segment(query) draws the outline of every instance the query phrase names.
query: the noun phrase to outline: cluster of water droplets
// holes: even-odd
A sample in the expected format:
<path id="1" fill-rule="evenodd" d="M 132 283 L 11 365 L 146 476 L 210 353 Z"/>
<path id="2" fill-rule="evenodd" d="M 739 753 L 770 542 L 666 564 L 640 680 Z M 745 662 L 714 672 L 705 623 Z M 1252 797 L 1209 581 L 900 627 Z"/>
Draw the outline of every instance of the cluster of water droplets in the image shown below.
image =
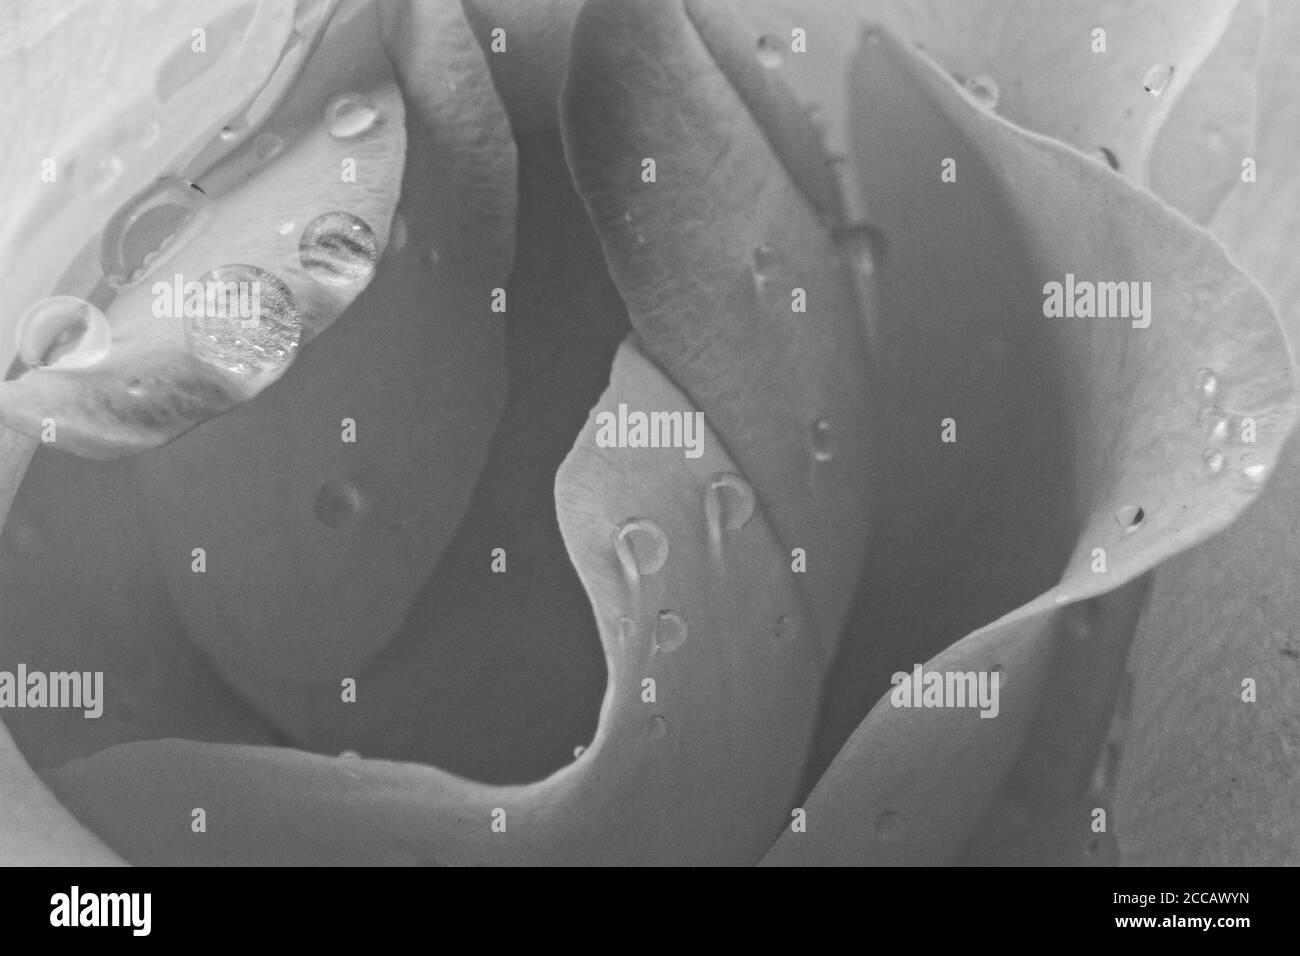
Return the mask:
<path id="1" fill-rule="evenodd" d="M 1201 471 L 1208 477 L 1216 477 L 1224 472 L 1227 464 L 1227 456 L 1220 447 L 1230 441 L 1235 434 L 1239 434 L 1242 423 L 1228 415 L 1220 405 L 1223 390 L 1217 372 L 1210 368 L 1203 367 L 1197 370 L 1193 378 L 1193 390 L 1198 402 L 1197 423 L 1213 444 L 1201 453 Z M 1261 481 L 1265 474 L 1266 467 L 1261 456 L 1254 452 L 1246 452 L 1238 459 L 1242 474 L 1251 481 Z"/>

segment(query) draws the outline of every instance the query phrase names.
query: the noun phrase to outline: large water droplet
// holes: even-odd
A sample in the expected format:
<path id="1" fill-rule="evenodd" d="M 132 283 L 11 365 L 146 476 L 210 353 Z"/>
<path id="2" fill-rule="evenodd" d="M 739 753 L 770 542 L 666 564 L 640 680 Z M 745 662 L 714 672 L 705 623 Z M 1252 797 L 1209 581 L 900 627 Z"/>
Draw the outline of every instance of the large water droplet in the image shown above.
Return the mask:
<path id="1" fill-rule="evenodd" d="M 721 472 L 715 474 L 709 479 L 705 494 L 705 510 L 711 541 L 719 541 L 723 531 L 736 531 L 742 529 L 751 519 L 755 509 L 755 495 L 749 483 L 735 473 Z"/>
<path id="2" fill-rule="evenodd" d="M 868 223 L 858 223 L 837 229 L 834 238 L 844 260 L 856 273 L 864 276 L 873 274 L 885 258 L 885 241 L 883 232 L 877 227 Z"/>
<path id="3" fill-rule="evenodd" d="M 338 286 L 349 285 L 369 280 L 373 274 L 378 256 L 378 245 L 375 235 L 367 223 L 355 215 L 342 212 L 330 212 L 317 217 L 306 225 L 299 243 L 300 259 L 306 271 L 313 279 L 324 284 Z"/>
<path id="4" fill-rule="evenodd" d="M 757 46 L 757 57 L 760 64 L 766 68 L 773 69 L 780 67 L 783 62 L 782 42 L 778 37 L 771 35 L 764 35 L 759 40 Z"/>
<path id="5" fill-rule="evenodd" d="M 1224 463 L 1224 455 L 1216 449 L 1211 448 L 1205 450 L 1202 457 L 1202 465 L 1203 469 L 1207 475 L 1214 476 L 1219 474 L 1223 471 Z"/>
<path id="6" fill-rule="evenodd" d="M 65 295 L 47 298 L 37 302 L 24 313 L 16 328 L 17 348 L 20 359 L 29 367 L 66 369 L 85 368 L 102 360 L 108 353 L 111 346 L 111 329 L 105 314 L 94 305 L 79 298 Z"/>
<path id="7" fill-rule="evenodd" d="M 109 219 L 102 232 L 99 253 L 101 267 L 109 283 L 119 288 L 135 283 L 167 258 L 184 247 L 201 229 L 211 213 L 212 205 L 208 197 L 191 183 L 175 178 L 164 178 L 158 180 L 134 196 Z"/>
<path id="8" fill-rule="evenodd" d="M 251 265 L 234 264 L 216 268 L 198 280 L 206 293 L 200 315 L 185 315 L 185 328 L 191 347 L 204 360 L 238 374 L 276 371 L 290 362 L 301 340 L 302 321 L 295 299 L 287 286 L 271 273 Z"/>
<path id="9" fill-rule="evenodd" d="M 364 134 L 374 126 L 379 117 L 379 111 L 368 97 L 360 94 L 348 93 L 337 97 L 328 104 L 325 114 L 326 127 L 330 135 L 337 139 L 349 139 Z"/>
<path id="10" fill-rule="evenodd" d="M 634 580 L 657 573 L 665 564 L 669 551 L 669 543 L 663 530 L 654 522 L 646 518 L 637 517 L 625 520 L 614 532 L 615 549 L 621 566 L 629 579 Z"/>
<path id="11" fill-rule="evenodd" d="M 898 811 L 891 809 L 884 809 L 877 814 L 873 823 L 873 828 L 876 838 L 883 843 L 894 843 L 901 837 L 903 830 L 903 817 Z"/>
<path id="12" fill-rule="evenodd" d="M 815 461 L 824 462 L 830 461 L 834 456 L 833 430 L 828 421 L 820 419 L 813 424 L 810 432 L 809 443 L 812 456 Z"/>
<path id="13" fill-rule="evenodd" d="M 1174 67 L 1170 65 L 1155 65 L 1148 70 L 1143 81 L 1144 89 L 1153 96 L 1160 96 L 1168 87 L 1173 75 Z"/>
<path id="14" fill-rule="evenodd" d="M 1116 522 L 1126 531 L 1135 530 L 1141 523 L 1145 517 L 1143 507 L 1135 505 L 1125 505 L 1116 510 L 1115 517 Z"/>
<path id="15" fill-rule="evenodd" d="M 1194 375 L 1194 385 L 1195 393 L 1203 402 L 1212 403 L 1217 396 L 1219 389 L 1219 383 L 1217 375 L 1211 368 L 1201 368 Z"/>
<path id="16" fill-rule="evenodd" d="M 1210 438 L 1217 441 L 1222 441 L 1227 437 L 1229 428 L 1229 418 L 1217 405 L 1205 405 L 1198 410 L 1197 419 L 1199 425 Z"/>
<path id="17" fill-rule="evenodd" d="M 682 646 L 686 642 L 688 631 L 685 620 L 678 612 L 670 610 L 659 611 L 656 621 L 654 631 L 654 645 L 657 650 L 667 653 L 674 651 Z"/>
<path id="18" fill-rule="evenodd" d="M 982 74 L 969 78 L 965 83 L 965 89 L 972 100 L 981 108 L 990 109 L 995 108 L 999 100 L 1000 92 L 998 85 L 990 76 Z"/>
<path id="19" fill-rule="evenodd" d="M 335 479 L 326 482 L 318 489 L 313 504 L 313 513 L 320 522 L 330 528 L 339 528 L 353 521 L 365 510 L 366 500 L 363 492 L 355 483 L 347 479 Z"/>

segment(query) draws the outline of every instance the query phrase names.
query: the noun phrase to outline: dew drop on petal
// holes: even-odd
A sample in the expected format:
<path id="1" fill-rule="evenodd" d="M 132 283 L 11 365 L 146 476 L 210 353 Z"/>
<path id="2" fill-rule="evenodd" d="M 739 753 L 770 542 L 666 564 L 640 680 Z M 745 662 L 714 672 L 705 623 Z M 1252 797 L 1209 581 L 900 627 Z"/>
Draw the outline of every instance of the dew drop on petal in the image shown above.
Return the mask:
<path id="1" fill-rule="evenodd" d="M 1125 505 L 1116 510 L 1115 517 L 1116 522 L 1126 531 L 1135 530 L 1141 523 L 1145 517 L 1143 507 L 1135 505 Z"/>
<path id="2" fill-rule="evenodd" d="M 1219 389 L 1219 383 L 1217 375 L 1211 368 L 1201 368 L 1194 375 L 1194 389 L 1198 398 L 1207 403 L 1212 403 L 1217 396 Z"/>
<path id="3" fill-rule="evenodd" d="M 18 357 L 29 367 L 66 369 L 85 368 L 102 360 L 111 348 L 111 328 L 107 318 L 99 308 L 77 297 L 64 295 L 46 298 L 32 305 L 20 319 L 16 329 Z"/>
<path id="4" fill-rule="evenodd" d="M 813 425 L 810 431 L 809 446 L 814 461 L 823 462 L 831 461 L 834 455 L 833 431 L 830 423 L 823 419 L 819 419 Z"/>
<path id="5" fill-rule="evenodd" d="M 1071 598 L 1069 594 L 1062 592 L 1058 592 L 1053 597 L 1053 602 L 1058 605 L 1062 605 L 1070 602 Z"/>
<path id="6" fill-rule="evenodd" d="M 667 653 L 674 651 L 682 646 L 686 642 L 688 632 L 685 620 L 678 612 L 670 610 L 661 610 L 657 616 L 654 631 L 654 645 L 657 650 Z"/>
<path id="7" fill-rule="evenodd" d="M 360 753 L 354 750 L 343 750 L 338 755 L 338 759 L 346 759 L 350 760 L 361 759 Z"/>
<path id="8" fill-rule="evenodd" d="M 997 83 L 988 75 L 980 74 L 965 81 L 965 88 L 971 99 L 982 108 L 991 109 L 996 107 L 999 99 L 1000 93 Z"/>
<path id="9" fill-rule="evenodd" d="M 770 243 L 763 243 L 754 250 L 752 258 L 752 269 L 756 279 L 766 281 L 774 279 L 780 272 L 782 265 L 780 254 L 776 247 Z"/>
<path id="10" fill-rule="evenodd" d="M 1096 158 L 1105 163 L 1113 170 L 1119 171 L 1120 166 L 1119 161 L 1117 156 L 1113 150 L 1107 147 L 1099 147 L 1095 154 Z"/>
<path id="11" fill-rule="evenodd" d="M 241 124 L 235 123 L 223 127 L 219 132 L 219 138 L 224 142 L 233 142 L 241 137 L 245 131 Z"/>
<path id="12" fill-rule="evenodd" d="M 1223 471 L 1224 463 L 1224 455 L 1217 449 L 1210 448 L 1205 450 L 1202 457 L 1202 465 L 1203 469 L 1207 475 L 1214 476 L 1219 474 Z"/>
<path id="13" fill-rule="evenodd" d="M 663 530 L 654 522 L 646 518 L 637 517 L 628 519 L 618 526 L 614 534 L 615 548 L 620 564 L 628 578 L 633 581 L 657 573 L 665 564 L 669 551 L 669 543 Z"/>
<path id="14" fill-rule="evenodd" d="M 137 146 L 142 149 L 147 149 L 153 146 L 159 139 L 161 135 L 161 127 L 159 123 L 155 121 L 150 121 L 140 128 L 135 135 L 134 140 Z"/>
<path id="15" fill-rule="evenodd" d="M 291 361 L 299 346 L 303 321 L 291 290 L 273 274 L 251 265 L 235 264 L 215 268 L 197 281 L 207 291 L 200 315 L 185 315 L 186 335 L 192 349 L 203 360 L 237 374 L 249 374 L 280 370 Z M 231 282 L 238 295 L 219 294 L 220 290 L 232 290 Z M 242 315 L 246 304 L 250 315 Z"/>
<path id="16" fill-rule="evenodd" d="M 347 479 L 335 479 L 325 482 L 318 490 L 313 501 L 313 513 L 320 523 L 331 528 L 339 528 L 354 521 L 365 510 L 366 502 L 364 494 L 355 483 Z"/>
<path id="17" fill-rule="evenodd" d="M 105 224 L 99 246 L 99 262 L 109 284 L 121 288 L 137 282 L 169 256 L 186 246 L 198 233 L 211 215 L 212 204 L 208 197 L 192 183 L 178 178 L 166 177 L 156 181 L 132 197 Z"/>
<path id="18" fill-rule="evenodd" d="M 326 127 L 330 135 L 336 139 L 350 139 L 361 135 L 373 128 L 379 116 L 379 111 L 368 97 L 361 94 L 347 93 L 337 97 L 328 104 L 325 114 Z"/>
<path id="19" fill-rule="evenodd" d="M 1248 453 L 1243 455 L 1240 462 L 1242 473 L 1246 478 L 1257 482 L 1264 478 L 1266 471 L 1266 466 L 1261 457 L 1255 453 Z"/>
<path id="20" fill-rule="evenodd" d="M 885 809 L 878 813 L 873 822 L 873 830 L 877 840 L 883 843 L 894 843 L 901 837 L 903 829 L 903 821 L 902 816 L 898 811 L 891 809 Z"/>
<path id="21" fill-rule="evenodd" d="M 585 752 L 587 748 L 583 745 L 579 745 L 574 747 L 573 753 L 573 757 L 576 759 L 580 758 Z"/>
<path id="22" fill-rule="evenodd" d="M 764 35 L 758 40 L 757 49 L 757 59 L 764 68 L 773 69 L 780 67 L 783 63 L 782 45 L 780 39 L 772 35 Z"/>
<path id="23" fill-rule="evenodd" d="M 353 214 L 342 212 L 328 212 L 314 219 L 305 227 L 299 243 L 300 258 L 304 268 L 313 279 L 326 285 L 343 286 L 368 281 L 373 274 L 378 256 L 378 242 L 370 226 L 363 220 Z"/>
<path id="24" fill-rule="evenodd" d="M 1168 87 L 1173 75 L 1174 67 L 1170 65 L 1157 65 L 1150 68 L 1145 75 L 1143 82 L 1144 89 L 1153 96 L 1160 96 Z"/>
<path id="25" fill-rule="evenodd" d="M 755 495 L 749 483 L 738 475 L 728 472 L 719 472 L 710 477 L 706 490 L 704 505 L 711 540 L 719 540 L 722 531 L 737 531 L 743 528 L 751 519 L 755 509 Z"/>
<path id="26" fill-rule="evenodd" d="M 289 235 L 295 231 L 296 227 L 296 223 L 292 220 L 287 220 L 278 226 L 276 230 L 279 235 Z"/>

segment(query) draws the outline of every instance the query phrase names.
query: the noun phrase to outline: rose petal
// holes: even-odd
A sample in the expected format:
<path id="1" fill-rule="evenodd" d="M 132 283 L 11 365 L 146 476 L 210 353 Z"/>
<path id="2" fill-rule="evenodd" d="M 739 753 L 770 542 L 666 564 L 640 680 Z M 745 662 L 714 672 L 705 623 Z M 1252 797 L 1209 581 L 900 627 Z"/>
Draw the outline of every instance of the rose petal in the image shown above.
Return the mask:
<path id="1" fill-rule="evenodd" d="M 1000 787 L 1006 795 L 1042 794 L 1012 773 L 1021 742 L 1038 749 L 1054 732 L 1076 749 L 1100 746 L 1095 719 L 1083 716 L 1070 737 L 1070 708 L 1054 719 L 1051 701 L 1036 705 L 1069 659 L 1055 635 L 1073 629 L 1070 604 L 1113 590 L 1230 523 L 1255 496 L 1295 412 L 1294 385 L 1283 339 L 1267 300 L 1208 235 L 1073 150 L 1023 131 L 969 102 L 936 66 L 881 31 L 863 41 L 853 63 L 853 87 L 861 98 L 855 139 L 862 168 L 877 171 L 865 188 L 887 234 L 899 235 L 901 248 L 885 277 L 927 276 L 939 261 L 950 274 L 964 275 L 964 204 L 931 199 L 918 211 L 908 179 L 936 181 L 941 156 L 958 157 L 958 181 L 978 193 L 982 176 L 1003 184 L 1014 223 L 1036 255 L 1021 264 L 1034 278 L 1061 281 L 1068 271 L 1093 280 L 1149 280 L 1155 307 L 1149 328 L 1133 329 L 1129 320 L 1044 319 L 1041 298 L 1008 307 L 1026 314 L 1016 344 L 1038 340 L 1040 360 L 1057 379 L 1038 399 L 1059 417 L 1055 429 L 1022 432 L 1022 448 L 991 467 L 1005 479 L 1061 488 L 1059 499 L 986 500 L 980 517 L 961 520 L 946 532 L 929 524 L 927 554 L 961 551 L 977 564 L 1006 546 L 1041 555 L 1046 564 L 1029 578 L 1060 575 L 1059 585 L 929 660 L 925 670 L 989 670 L 999 662 L 1008 678 L 997 720 L 980 719 L 976 710 L 901 710 L 883 698 L 851 738 L 807 801 L 808 833 L 785 833 L 769 856 L 770 862 L 951 862 Z M 1215 369 L 1230 414 L 1256 418 L 1259 442 L 1249 451 L 1225 444 L 1222 474 L 1207 474 L 1202 453 L 1217 442 L 1198 423 L 1197 369 Z M 895 651 L 895 661 L 933 639 L 905 613 L 897 629 L 913 638 Z M 924 261 L 913 261 L 905 223 L 910 215 L 927 222 Z M 1106 615 L 1120 635 L 1132 598 L 1116 596 Z M 943 574 L 922 584 L 968 606 Z M 959 484 L 948 493 L 967 504 L 975 477 L 954 473 Z M 908 545 L 885 529 L 875 545 L 886 554 Z M 900 453 L 936 457 L 899 432 Z M 1045 803 L 1030 795 L 1022 813 L 1033 818 Z M 1098 546 L 1106 551 L 1106 572 L 1092 572 Z M 1053 725 L 1045 735 L 1029 736 L 1045 713 Z M 1144 514 L 1135 531 L 1121 526 L 1139 506 Z M 902 509 L 926 508 L 932 491 L 920 485 L 921 500 Z M 1074 544 L 1043 546 L 1064 531 Z M 885 281 L 885 308 L 900 294 Z M 963 284 L 969 298 L 989 278 Z M 895 116 L 907 116 L 907 136 L 896 124 Z M 889 354 L 907 365 L 907 349 Z M 956 236 L 948 248 L 934 237 Z M 885 493 L 900 493 L 887 477 Z M 1032 760 L 1022 773 L 1041 772 Z M 1067 467 L 1064 483 L 1052 474 Z"/>

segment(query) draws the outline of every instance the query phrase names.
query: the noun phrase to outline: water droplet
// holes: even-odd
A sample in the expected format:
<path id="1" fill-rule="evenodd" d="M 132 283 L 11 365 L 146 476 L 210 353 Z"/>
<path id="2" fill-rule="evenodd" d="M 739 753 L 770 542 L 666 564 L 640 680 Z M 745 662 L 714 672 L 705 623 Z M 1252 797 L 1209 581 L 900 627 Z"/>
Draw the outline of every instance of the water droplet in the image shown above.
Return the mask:
<path id="1" fill-rule="evenodd" d="M 833 433 L 831 425 L 824 419 L 820 419 L 813 424 L 810 434 L 809 444 L 813 459 L 819 462 L 826 462 L 832 460 L 834 454 Z"/>
<path id="2" fill-rule="evenodd" d="M 1113 170 L 1119 171 L 1120 166 L 1119 161 L 1114 151 L 1107 147 L 1099 147 L 1095 154 L 1096 157 L 1107 164 Z"/>
<path id="3" fill-rule="evenodd" d="M 1199 409 L 1197 416 L 1198 423 L 1208 436 L 1217 441 L 1222 441 L 1227 437 L 1229 426 L 1228 416 L 1216 405 L 1206 405 Z"/>
<path id="4" fill-rule="evenodd" d="M 1194 386 L 1197 397 L 1208 403 L 1212 403 L 1219 391 L 1219 383 L 1216 373 L 1210 368 L 1201 368 L 1194 375 Z"/>
<path id="5" fill-rule="evenodd" d="M 347 479 L 335 479 L 326 482 L 317 490 L 313 505 L 313 512 L 320 522 L 330 528 L 339 528 L 353 521 L 365 510 L 366 502 L 364 494 L 355 483 Z"/>
<path id="6" fill-rule="evenodd" d="M 996 82 L 989 75 L 980 74 L 965 81 L 965 88 L 971 99 L 982 108 L 991 109 L 996 107 L 1000 96 L 1000 91 Z"/>
<path id="7" fill-rule="evenodd" d="M 759 63 L 765 68 L 772 69 L 780 67 L 783 63 L 782 45 L 780 39 L 771 35 L 765 35 L 760 38 L 757 45 L 757 55 Z"/>
<path id="8" fill-rule="evenodd" d="M 276 232 L 282 236 L 289 235 L 295 231 L 296 227 L 296 223 L 292 220 L 288 220 L 278 225 Z"/>
<path id="9" fill-rule="evenodd" d="M 616 554 L 626 575 L 634 581 L 641 577 L 655 574 L 665 565 L 669 551 L 669 543 L 662 529 L 651 520 L 637 517 L 626 520 L 614 532 Z"/>
<path id="10" fill-rule="evenodd" d="M 147 149 L 151 147 L 160 139 L 161 133 L 161 127 L 159 123 L 155 121 L 150 121 L 141 128 L 135 135 L 135 142 L 138 147 L 142 149 Z"/>
<path id="11" fill-rule="evenodd" d="M 145 396 L 146 390 L 140 379 L 131 379 L 126 386 L 127 393 L 133 397 L 139 398 Z"/>
<path id="12" fill-rule="evenodd" d="M 788 615 L 780 615 L 777 621 L 775 630 L 777 638 L 783 643 L 787 643 L 793 639 L 797 633 L 797 625 L 794 619 Z"/>
<path id="13" fill-rule="evenodd" d="M 886 809 L 878 813 L 873 823 L 873 828 L 876 838 L 883 843 L 892 843 L 897 841 L 903 833 L 903 817 L 897 810 Z"/>
<path id="14" fill-rule="evenodd" d="M 111 329 L 105 314 L 94 305 L 74 296 L 54 296 L 37 302 L 29 308 L 19 321 L 16 330 L 18 355 L 25 364 L 33 368 L 71 369 L 88 367 L 102 360 L 108 353 L 111 346 Z"/>
<path id="15" fill-rule="evenodd" d="M 669 610 L 662 610 L 657 617 L 654 632 L 654 644 L 656 649 L 665 653 L 669 653 L 681 647 L 686 641 L 688 632 L 686 622 L 679 613 Z"/>
<path id="16" fill-rule="evenodd" d="M 156 181 L 135 195 L 110 218 L 103 230 L 99 251 L 101 268 L 110 284 L 120 288 L 134 284 L 176 252 L 185 247 L 198 233 L 211 215 L 212 204 L 206 195 L 188 181 L 168 177 Z"/>
<path id="17" fill-rule="evenodd" d="M 390 232 L 389 248 L 391 252 L 401 252 L 405 247 L 409 238 L 409 229 L 405 217 L 399 212 L 395 217 Z"/>
<path id="18" fill-rule="evenodd" d="M 277 156 L 283 148 L 284 144 L 283 138 L 273 133 L 262 133 L 254 141 L 254 153 L 258 160 L 265 162 L 270 160 Z"/>
<path id="19" fill-rule="evenodd" d="M 1159 96 L 1167 89 L 1173 75 L 1174 67 L 1170 65 L 1157 65 L 1150 68 L 1146 74 L 1143 81 L 1144 89 L 1153 96 Z"/>
<path id="20" fill-rule="evenodd" d="M 1221 474 L 1224 466 L 1224 457 L 1222 453 L 1216 449 L 1211 448 L 1205 450 L 1202 457 L 1203 470 L 1210 476 Z"/>
<path id="21" fill-rule="evenodd" d="M 222 127 L 218 134 L 220 139 L 224 142 L 233 142 L 242 136 L 245 130 L 241 123 L 233 123 Z"/>
<path id="22" fill-rule="evenodd" d="M 885 241 L 883 232 L 876 226 L 865 222 L 839 228 L 835 234 L 835 240 L 844 259 L 855 272 L 864 275 L 872 275 L 885 258 Z"/>
<path id="23" fill-rule="evenodd" d="M 350 139 L 365 133 L 374 126 L 379 117 L 379 111 L 370 99 L 361 94 L 347 93 L 334 98 L 326 108 L 325 119 L 327 129 L 330 135 L 336 139 Z"/>
<path id="24" fill-rule="evenodd" d="M 618 634 L 620 642 L 623 644 L 629 643 L 635 634 L 635 621 L 630 617 L 624 616 L 620 618 Z"/>
<path id="25" fill-rule="evenodd" d="M 586 747 L 582 745 L 579 745 L 574 747 L 573 754 L 574 758 L 577 759 L 581 757 L 585 753 Z"/>
<path id="26" fill-rule="evenodd" d="M 91 164 L 85 185 L 93 196 L 100 196 L 107 192 L 117 181 L 123 170 L 122 160 L 116 155 L 108 155 Z"/>
<path id="27" fill-rule="evenodd" d="M 713 475 L 709 480 L 705 494 L 705 510 L 711 541 L 719 541 L 722 531 L 737 531 L 743 528 L 751 519 L 755 509 L 755 495 L 749 483 L 735 473 L 721 472 Z"/>
<path id="28" fill-rule="evenodd" d="M 661 715 L 655 715 L 650 723 L 649 732 L 650 736 L 654 738 L 661 738 L 665 736 L 667 731 L 667 721 L 665 717 Z"/>
<path id="29" fill-rule="evenodd" d="M 1266 471 L 1266 466 L 1262 459 L 1258 454 L 1252 453 L 1247 453 L 1242 456 L 1240 461 L 1242 473 L 1245 477 L 1253 481 L 1259 481 L 1264 478 Z"/>
<path id="30" fill-rule="evenodd" d="M 354 750 L 344 750 L 339 753 L 338 758 L 341 759 L 348 759 L 350 760 L 361 759 L 360 753 Z"/>
<path id="31" fill-rule="evenodd" d="M 327 285 L 342 286 L 368 281 L 373 274 L 378 256 L 378 243 L 370 226 L 357 216 L 342 212 L 330 212 L 317 217 L 306 225 L 299 243 L 300 259 L 308 274 L 317 281 Z"/>
<path id="32" fill-rule="evenodd" d="M 192 349 L 204 360 L 239 375 L 280 370 L 293 358 L 301 340 L 302 320 L 291 290 L 273 274 L 251 265 L 234 264 L 216 268 L 197 280 L 206 292 L 201 315 L 185 315 L 186 334 Z"/>
<path id="33" fill-rule="evenodd" d="M 1144 512 L 1142 506 L 1130 505 L 1120 506 L 1115 515 L 1115 519 L 1120 526 L 1127 531 L 1135 530 L 1144 519 Z"/>
<path id="34" fill-rule="evenodd" d="M 1058 592 L 1053 597 L 1053 602 L 1058 605 L 1069 603 L 1072 597 L 1069 594 L 1062 592 Z"/>

